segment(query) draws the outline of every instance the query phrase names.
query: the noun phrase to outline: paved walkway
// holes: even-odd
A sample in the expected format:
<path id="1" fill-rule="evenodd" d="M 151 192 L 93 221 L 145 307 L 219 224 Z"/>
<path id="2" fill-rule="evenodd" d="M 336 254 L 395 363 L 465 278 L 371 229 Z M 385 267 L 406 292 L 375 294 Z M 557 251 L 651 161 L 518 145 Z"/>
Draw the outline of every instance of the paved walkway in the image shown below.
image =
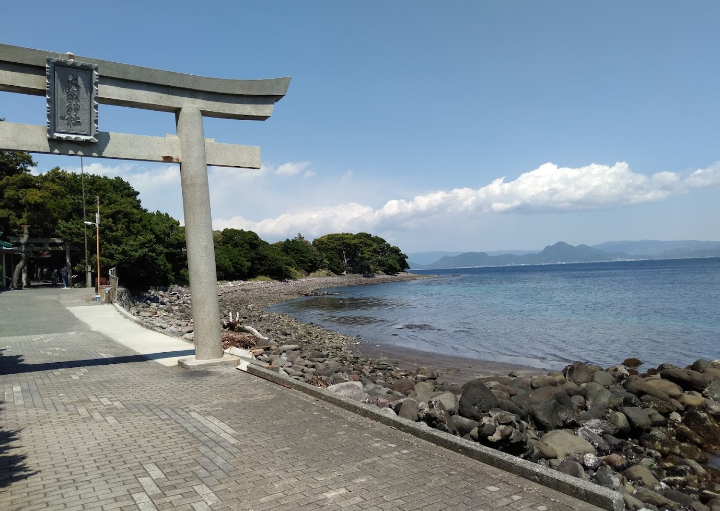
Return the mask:
<path id="1" fill-rule="evenodd" d="M 143 356 L 96 329 L 129 322 L 110 307 L 86 301 L 91 295 L 82 290 L 34 289 L 0 293 L 0 458 L 0 508 L 4 510 L 205 510 L 336 509 L 463 510 L 468 509 L 591 510 L 595 507 L 290 390 L 225 366 L 195 371 L 166 366 Z M 174 348 L 148 349 L 160 361 L 168 358 Z M 143 329 L 131 341 L 136 342 L 159 335 Z"/>

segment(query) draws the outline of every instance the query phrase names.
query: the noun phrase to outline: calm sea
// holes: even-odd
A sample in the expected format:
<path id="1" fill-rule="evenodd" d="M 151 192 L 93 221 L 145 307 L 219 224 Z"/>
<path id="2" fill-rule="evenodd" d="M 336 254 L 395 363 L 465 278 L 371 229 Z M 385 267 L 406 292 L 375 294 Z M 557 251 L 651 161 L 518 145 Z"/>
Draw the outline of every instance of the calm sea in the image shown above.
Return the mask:
<path id="1" fill-rule="evenodd" d="M 576 360 L 595 363 L 605 367 L 622 362 L 626 357 L 637 357 L 648 367 L 670 362 L 683 367 L 699 358 L 720 359 L 720 258 L 476 268 L 414 272 L 434 277 L 416 281 L 331 289 L 341 295 L 304 298 L 274 306 L 271 310 L 350 335 L 358 335 L 370 342 L 474 359 L 507 362 L 542 368 L 559 369 Z"/>

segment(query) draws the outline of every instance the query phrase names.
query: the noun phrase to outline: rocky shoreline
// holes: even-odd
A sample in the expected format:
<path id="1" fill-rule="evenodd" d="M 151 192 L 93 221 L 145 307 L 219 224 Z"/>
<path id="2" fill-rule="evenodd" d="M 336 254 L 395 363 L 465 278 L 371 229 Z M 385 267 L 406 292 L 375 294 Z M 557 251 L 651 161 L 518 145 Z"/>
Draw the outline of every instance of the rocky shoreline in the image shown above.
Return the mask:
<path id="1" fill-rule="evenodd" d="M 641 374 L 635 369 L 641 362 L 632 358 L 606 369 L 579 361 L 556 373 L 507 365 L 464 360 L 369 345 L 359 338 L 347 336 L 263 310 L 270 305 L 306 295 L 317 294 L 318 289 L 422 278 L 408 273 L 395 276 L 359 276 L 319 277 L 287 282 L 232 282 L 219 285 L 219 300 L 224 317 L 223 344 L 228 350 L 239 347 L 251 350 L 259 361 L 284 374 L 350 398 L 376 405 L 389 414 L 397 415 L 607 487 L 623 494 L 627 509 L 720 510 L 720 473 L 715 456 L 720 454 L 720 361 L 699 360 L 685 369 L 665 364 Z M 121 305 L 151 328 L 192 340 L 189 290 L 175 287 L 134 297 L 121 295 Z"/>

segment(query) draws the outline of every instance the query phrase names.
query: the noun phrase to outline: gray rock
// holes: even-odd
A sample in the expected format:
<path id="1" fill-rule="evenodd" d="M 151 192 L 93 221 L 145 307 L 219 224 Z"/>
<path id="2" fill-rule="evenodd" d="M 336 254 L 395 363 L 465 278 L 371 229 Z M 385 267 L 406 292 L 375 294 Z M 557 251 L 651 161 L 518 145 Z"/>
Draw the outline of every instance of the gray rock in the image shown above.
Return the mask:
<path id="1" fill-rule="evenodd" d="M 528 411 L 534 422 L 541 428 L 547 431 L 566 427 L 574 425 L 576 421 L 574 407 L 573 403 L 568 395 L 561 388 L 555 387 L 542 387 L 527 394 L 513 397 L 512 400 L 517 404 Z"/>
<path id="2" fill-rule="evenodd" d="M 427 408 L 420 406 L 419 419 L 425 422 L 430 426 L 439 430 L 455 434 L 456 432 L 450 420 L 450 414 L 445 408 L 441 401 L 430 400 L 427 404 Z"/>
<path id="3" fill-rule="evenodd" d="M 577 435 L 590 443 L 595 448 L 598 453 L 603 454 L 609 454 L 613 452 L 613 449 L 603 437 L 597 433 L 584 426 L 577 430 Z"/>
<path id="4" fill-rule="evenodd" d="M 646 467 L 642 465 L 635 465 L 623 471 L 623 475 L 628 479 L 632 481 L 640 481 L 644 485 L 653 488 L 660 482 L 651 471 Z M 644 502 L 646 501 L 641 498 Z"/>
<path id="5" fill-rule="evenodd" d="M 661 414 L 669 414 L 676 410 L 676 409 L 673 403 L 673 398 L 669 401 L 665 401 L 659 398 L 649 395 L 643 395 L 641 399 L 642 407 L 646 409 L 652 408 Z"/>
<path id="6" fill-rule="evenodd" d="M 554 450 L 558 458 L 563 458 L 570 454 L 578 454 L 591 453 L 596 454 L 595 448 L 590 443 L 574 434 L 571 430 L 555 430 L 547 433 L 540 439 L 540 443 L 545 444 Z"/>
<path id="7" fill-rule="evenodd" d="M 653 428 L 648 432 L 640 436 L 639 443 L 644 447 L 658 452 L 662 455 L 667 455 L 670 451 L 670 440 L 665 432 L 659 428 Z"/>
<path id="8" fill-rule="evenodd" d="M 661 378 L 656 377 L 654 378 L 648 378 L 644 380 L 645 384 L 655 388 L 660 391 L 663 392 L 672 398 L 677 398 L 683 393 L 683 389 L 678 385 L 669 380 Z"/>
<path id="9" fill-rule="evenodd" d="M 489 388 L 481 380 L 472 380 L 464 385 L 462 394 L 459 403 L 459 414 L 467 418 L 478 420 L 487 412 L 498 405 L 498 400 Z"/>
<path id="10" fill-rule="evenodd" d="M 340 383 L 327 387 L 327 391 L 352 400 L 359 401 L 363 401 L 365 398 L 365 393 L 361 382 L 348 382 Z"/>
<path id="11" fill-rule="evenodd" d="M 627 493 L 622 494 L 627 511 L 636 511 L 647 510 L 646 506 L 642 501 L 635 497 Z"/>
<path id="12" fill-rule="evenodd" d="M 656 397 L 668 402 L 672 399 L 668 394 L 652 385 L 647 383 L 647 381 L 635 375 L 628 377 L 624 384 L 626 389 L 630 392 L 639 396 L 646 394 Z"/>
<path id="13" fill-rule="evenodd" d="M 707 412 L 715 418 L 720 419 L 720 404 L 717 400 L 711 399 L 707 399 L 705 405 Z"/>
<path id="14" fill-rule="evenodd" d="M 703 393 L 704 396 L 717 402 L 720 401 L 720 379 L 715 379 L 709 384 Z"/>
<path id="15" fill-rule="evenodd" d="M 588 470 L 596 470 L 603 465 L 603 461 L 594 453 L 585 453 L 581 458 L 580 462 L 583 467 Z"/>
<path id="16" fill-rule="evenodd" d="M 649 429 L 652 427 L 652 423 L 645 410 L 639 407 L 624 407 L 620 410 L 627 418 L 631 426 L 637 429 Z"/>
<path id="17" fill-rule="evenodd" d="M 588 365 L 584 363 L 580 362 L 576 362 L 571 365 L 567 367 L 564 373 L 567 380 L 579 384 L 587 383 L 592 381 L 592 374 Z"/>
<path id="18" fill-rule="evenodd" d="M 423 381 L 415 384 L 415 388 L 408 396 L 412 398 L 419 402 L 427 402 L 432 397 L 437 394 L 435 391 L 435 387 L 433 383 L 427 381 Z"/>
<path id="19" fill-rule="evenodd" d="M 659 493 L 668 499 L 678 503 L 684 506 L 689 507 L 693 504 L 694 500 L 691 496 L 670 488 L 666 488 L 658 491 Z"/>
<path id="20" fill-rule="evenodd" d="M 584 410 L 586 407 L 586 401 L 584 397 L 580 395 L 571 395 L 570 398 L 574 406 L 576 411 Z"/>
<path id="21" fill-rule="evenodd" d="M 607 389 L 598 383 L 591 382 L 586 385 L 587 394 L 586 395 L 586 400 L 588 409 L 597 408 L 603 410 L 607 410 L 610 408 L 618 406 L 621 404 L 621 400 L 615 396 Z"/>
<path id="22" fill-rule="evenodd" d="M 581 465 L 577 462 L 570 459 L 565 459 L 558 465 L 557 470 L 565 474 L 575 477 L 580 478 L 584 478 L 585 472 Z"/>
<path id="23" fill-rule="evenodd" d="M 471 419 L 466 418 L 459 415 L 452 415 L 450 419 L 454 428 L 457 430 L 459 435 L 462 436 L 469 434 L 472 430 L 478 426 L 478 421 Z"/>
<path id="24" fill-rule="evenodd" d="M 401 393 L 407 395 L 412 392 L 415 388 L 415 382 L 412 380 L 406 378 L 402 378 L 392 383 L 391 387 L 393 391 Z"/>
<path id="25" fill-rule="evenodd" d="M 541 387 L 550 386 L 558 386 L 558 380 L 548 375 L 539 375 L 532 378 L 530 382 L 531 388 L 536 389 Z"/>
<path id="26" fill-rule="evenodd" d="M 615 388 L 611 390 L 614 396 L 622 400 L 622 405 L 627 406 L 641 406 L 642 404 L 640 399 L 636 395 L 631 393 L 624 389 L 619 389 Z"/>
<path id="27" fill-rule="evenodd" d="M 386 408 L 381 408 L 379 411 L 381 414 L 386 416 L 395 418 L 397 415 L 391 408 L 385 407 Z"/>
<path id="28" fill-rule="evenodd" d="M 666 369 L 660 372 L 660 376 L 677 384 L 685 390 L 695 390 L 701 392 L 707 387 L 709 382 L 705 379 L 701 373 L 688 369 Z"/>
<path id="29" fill-rule="evenodd" d="M 413 421 L 417 421 L 419 412 L 419 403 L 415 400 L 411 398 L 406 398 L 408 399 L 403 400 L 398 413 L 399 416 L 407 419 Z"/>
<path id="30" fill-rule="evenodd" d="M 627 378 L 630 374 L 628 370 L 624 366 L 620 365 L 614 365 L 607 369 L 608 374 L 612 375 L 617 381 L 621 381 Z"/>
<path id="31" fill-rule="evenodd" d="M 656 410 L 652 408 L 646 408 L 645 411 L 649 418 L 653 427 L 666 426 L 668 421 Z"/>
<path id="32" fill-rule="evenodd" d="M 618 490 L 622 485 L 622 483 L 619 475 L 614 472 L 607 467 L 599 467 L 592 479 L 593 482 L 604 487 L 614 490 Z"/>
<path id="33" fill-rule="evenodd" d="M 611 374 L 605 371 L 596 371 L 592 377 L 592 382 L 596 383 L 605 387 L 609 387 L 616 383 L 615 377 Z"/>
<path id="34" fill-rule="evenodd" d="M 584 423 L 583 427 L 588 429 L 599 435 L 606 434 L 615 435 L 618 431 L 618 427 L 614 424 L 607 420 L 594 419 Z"/>
<path id="35" fill-rule="evenodd" d="M 441 402 L 446 410 L 450 413 L 453 414 L 457 412 L 459 407 L 459 401 L 456 395 L 451 392 L 447 391 L 434 396 L 429 400 L 428 404 L 437 401 Z"/>
<path id="36" fill-rule="evenodd" d="M 671 503 L 667 498 L 647 488 L 641 487 L 637 487 L 634 492 L 634 496 L 646 504 L 650 504 L 659 508 L 665 506 Z"/>
<path id="37" fill-rule="evenodd" d="M 584 398 L 587 394 L 585 386 L 580 386 L 573 382 L 568 381 L 562 385 L 563 390 L 571 397 L 576 396 L 581 396 Z"/>

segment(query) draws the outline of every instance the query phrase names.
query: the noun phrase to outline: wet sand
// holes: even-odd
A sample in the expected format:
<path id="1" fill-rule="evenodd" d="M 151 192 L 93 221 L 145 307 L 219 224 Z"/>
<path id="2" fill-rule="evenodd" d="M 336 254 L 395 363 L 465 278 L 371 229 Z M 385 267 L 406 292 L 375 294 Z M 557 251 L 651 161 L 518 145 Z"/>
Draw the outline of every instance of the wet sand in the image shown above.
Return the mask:
<path id="1" fill-rule="evenodd" d="M 508 363 L 478 360 L 419 351 L 396 346 L 380 345 L 373 341 L 361 340 L 359 344 L 351 346 L 352 352 L 360 356 L 389 362 L 401 369 L 413 371 L 423 367 L 439 373 L 438 381 L 454 384 L 462 384 L 472 379 L 491 376 L 506 376 L 511 372 L 524 376 L 529 376 L 548 373 L 546 370 Z"/>

